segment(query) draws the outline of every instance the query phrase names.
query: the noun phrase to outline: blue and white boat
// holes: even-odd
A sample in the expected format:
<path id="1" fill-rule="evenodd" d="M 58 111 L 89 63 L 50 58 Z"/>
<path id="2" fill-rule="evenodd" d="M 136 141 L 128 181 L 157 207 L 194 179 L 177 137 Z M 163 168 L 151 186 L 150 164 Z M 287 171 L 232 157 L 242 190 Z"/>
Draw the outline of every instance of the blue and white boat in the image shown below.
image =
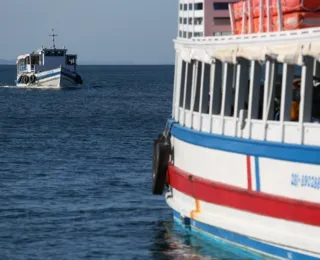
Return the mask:
<path id="1" fill-rule="evenodd" d="M 282 15 L 284 9 L 281 0 L 276 1 L 279 31 L 269 30 L 272 19 L 269 15 L 265 17 L 262 11 L 270 8 L 270 3 L 265 5 L 259 0 L 255 0 L 260 11 L 261 32 L 236 35 L 199 37 L 193 34 L 198 25 L 193 26 L 192 17 L 201 14 L 190 1 L 180 0 L 179 20 L 185 22 L 178 27 L 182 31 L 174 42 L 176 54 L 172 100 L 172 114 L 169 118 L 164 132 L 154 140 L 152 182 L 152 192 L 156 195 L 165 194 L 165 200 L 173 212 L 173 219 L 191 232 L 209 235 L 215 240 L 242 248 L 268 259 L 312 260 L 320 259 L 320 74 L 320 27 L 291 30 L 281 30 L 283 23 Z M 252 7 L 252 0 L 247 0 L 242 2 L 243 8 L 243 25 L 247 22 L 252 29 L 253 18 L 246 18 L 246 6 Z M 212 2 L 203 0 L 203 13 L 207 14 L 212 8 Z M 268 32 L 262 32 L 264 18 L 267 22 Z M 229 8 L 232 28 L 234 28 L 232 8 Z M 187 35 L 186 31 L 193 32 L 190 38 L 180 37 Z M 299 9 L 305 0 L 300 1 Z"/>
<path id="2" fill-rule="evenodd" d="M 77 55 L 73 54 L 67 54 L 67 48 L 56 48 L 54 38 L 57 35 L 53 34 L 49 36 L 53 36 L 53 46 L 49 48 L 42 48 L 31 53 L 18 56 L 16 64 L 17 64 L 17 76 L 16 83 L 18 87 L 38 87 L 61 88 L 78 88 L 83 82 L 81 77 L 77 72 Z"/>

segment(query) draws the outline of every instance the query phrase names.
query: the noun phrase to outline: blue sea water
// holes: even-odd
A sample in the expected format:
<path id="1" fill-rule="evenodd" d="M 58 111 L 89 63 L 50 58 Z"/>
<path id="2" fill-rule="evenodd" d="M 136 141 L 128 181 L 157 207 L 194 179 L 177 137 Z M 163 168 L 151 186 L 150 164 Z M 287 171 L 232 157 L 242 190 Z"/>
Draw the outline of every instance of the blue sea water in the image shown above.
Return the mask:
<path id="1" fill-rule="evenodd" d="M 0 260 L 81 259 L 251 259 L 256 258 L 227 245 L 213 242 L 197 235 L 192 235 L 180 226 L 173 222 L 172 213 L 166 204 L 163 196 L 152 196 L 151 189 L 152 140 L 164 129 L 166 120 L 171 112 L 173 74 L 174 66 L 80 66 L 79 71 L 85 83 L 81 90 L 66 90 L 22 89 L 14 86 L 15 66 L 0 66 Z"/>

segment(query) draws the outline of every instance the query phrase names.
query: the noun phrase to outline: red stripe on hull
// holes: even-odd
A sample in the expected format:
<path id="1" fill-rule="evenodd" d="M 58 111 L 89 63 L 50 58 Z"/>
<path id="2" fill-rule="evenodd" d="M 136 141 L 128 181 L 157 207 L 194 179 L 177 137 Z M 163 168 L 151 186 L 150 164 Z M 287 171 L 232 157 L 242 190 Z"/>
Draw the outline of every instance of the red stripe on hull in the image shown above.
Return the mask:
<path id="1" fill-rule="evenodd" d="M 184 172 L 176 167 L 169 165 L 167 173 L 167 180 L 169 185 L 183 193 L 206 202 L 229 207 L 261 215 L 307 224 L 316 226 L 320 226 L 320 204 L 291 199 L 250 191 L 232 186 L 206 180 Z"/>
<path id="2" fill-rule="evenodd" d="M 247 167 L 247 178 L 248 186 L 248 190 L 252 191 L 252 186 L 251 173 L 251 169 L 250 156 L 248 156 L 246 157 Z"/>

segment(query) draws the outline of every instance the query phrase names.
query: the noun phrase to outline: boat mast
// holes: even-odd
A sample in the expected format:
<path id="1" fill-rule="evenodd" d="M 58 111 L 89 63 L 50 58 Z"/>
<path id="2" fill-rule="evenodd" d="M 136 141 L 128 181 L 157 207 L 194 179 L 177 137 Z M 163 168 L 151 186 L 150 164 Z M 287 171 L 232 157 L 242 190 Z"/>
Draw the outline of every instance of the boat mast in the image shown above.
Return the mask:
<path id="1" fill-rule="evenodd" d="M 48 36 L 52 36 L 53 40 L 53 47 L 55 50 L 55 38 L 54 37 L 59 35 L 55 34 L 54 33 L 54 29 L 52 29 L 52 34 Z"/>

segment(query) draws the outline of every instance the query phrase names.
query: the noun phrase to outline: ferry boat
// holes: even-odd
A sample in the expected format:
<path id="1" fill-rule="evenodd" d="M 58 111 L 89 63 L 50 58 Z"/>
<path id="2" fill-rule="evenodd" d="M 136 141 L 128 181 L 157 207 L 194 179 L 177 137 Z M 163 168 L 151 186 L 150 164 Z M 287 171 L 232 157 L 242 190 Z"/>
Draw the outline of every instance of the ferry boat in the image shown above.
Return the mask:
<path id="1" fill-rule="evenodd" d="M 192 231 L 199 231 L 218 239 L 266 257 L 281 259 L 320 259 L 320 85 L 320 23 L 312 26 L 287 30 L 283 27 L 286 10 L 301 12 L 304 4 L 317 4 L 312 8 L 319 18 L 319 2 L 307 0 L 249 0 L 229 5 L 232 34 L 223 36 L 195 36 L 196 26 L 191 28 L 192 35 L 179 32 L 174 43 L 176 54 L 173 92 L 172 115 L 168 120 L 164 131 L 153 142 L 152 194 L 158 195 L 165 194 L 166 203 L 173 211 L 173 219 Z M 196 13 L 194 1 L 180 1 L 180 30 L 190 27 L 189 23 L 184 24 L 184 18 Z M 241 19 L 242 33 L 236 33 L 237 24 L 235 11 L 239 5 L 243 5 Z M 253 26 L 254 14 L 251 6 L 258 6 L 260 27 L 256 32 Z M 276 29 L 270 29 L 275 18 L 279 22 Z M 276 10 L 274 18 L 270 6 L 274 3 Z M 202 7 L 210 6 L 204 0 Z M 294 3 L 293 8 L 284 5 Z"/>
<path id="2" fill-rule="evenodd" d="M 16 83 L 18 87 L 38 87 L 61 88 L 78 88 L 83 82 L 82 78 L 77 72 L 77 55 L 71 54 L 67 54 L 67 49 L 63 48 L 55 48 L 55 35 L 53 30 L 51 35 L 53 39 L 53 46 L 49 48 L 42 48 L 31 53 L 18 56 L 16 63 L 17 65 L 17 74 Z"/>

